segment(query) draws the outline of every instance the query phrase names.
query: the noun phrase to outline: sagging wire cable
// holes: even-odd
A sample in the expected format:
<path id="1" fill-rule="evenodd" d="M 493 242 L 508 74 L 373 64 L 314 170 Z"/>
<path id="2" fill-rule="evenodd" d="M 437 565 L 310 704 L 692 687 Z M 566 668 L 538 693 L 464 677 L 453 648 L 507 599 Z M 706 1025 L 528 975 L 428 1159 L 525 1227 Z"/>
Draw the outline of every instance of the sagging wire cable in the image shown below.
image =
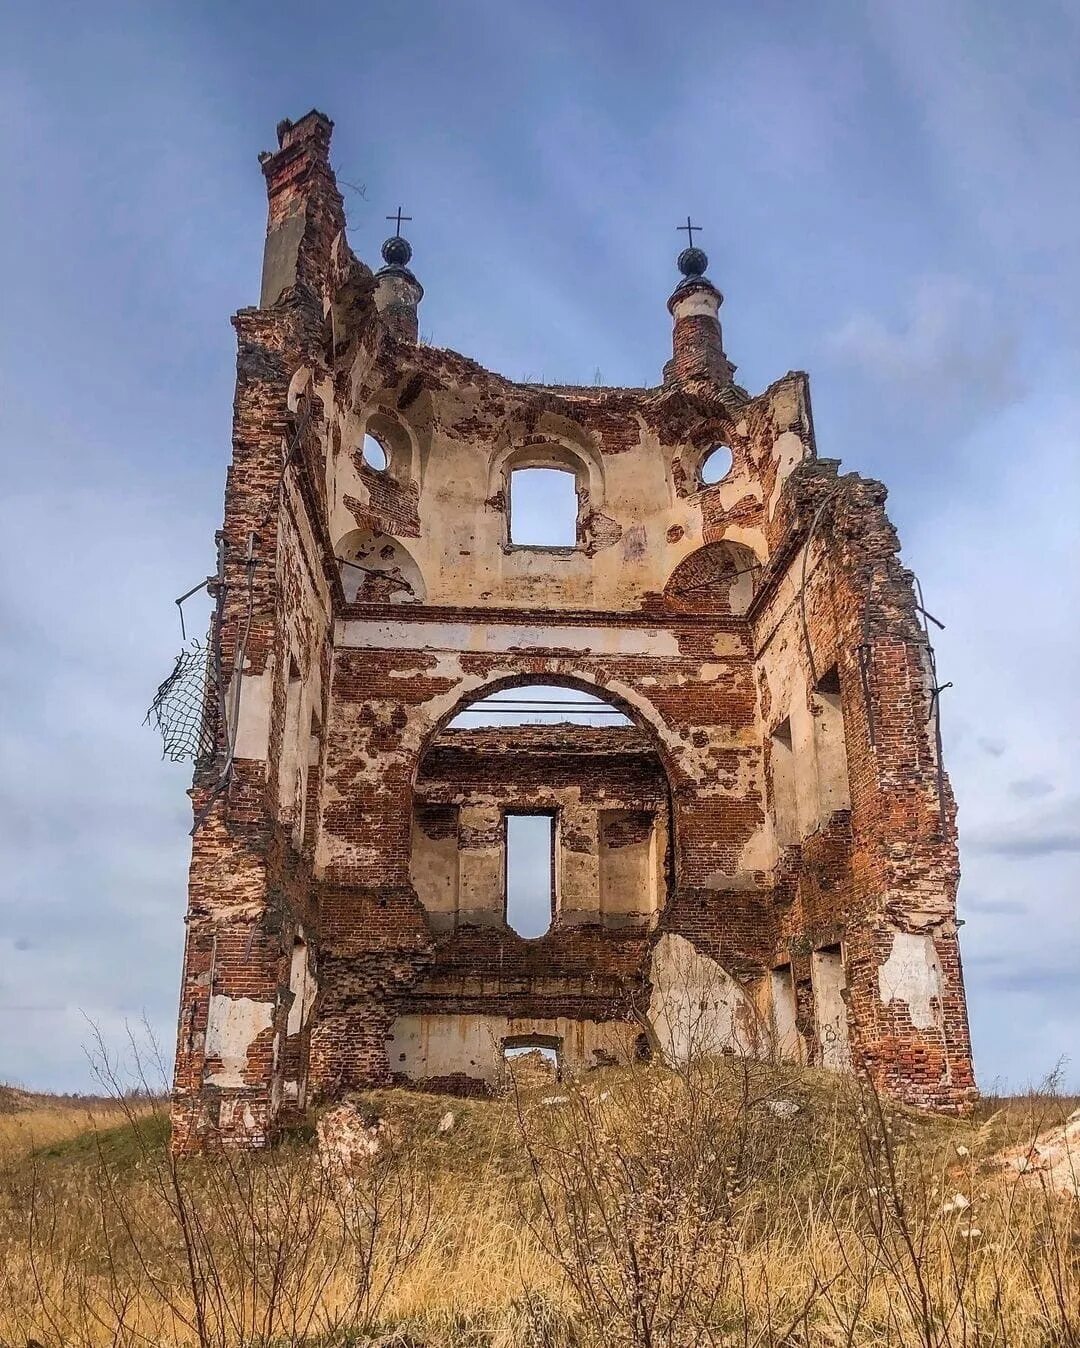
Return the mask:
<path id="1" fill-rule="evenodd" d="M 827 506 L 838 498 L 841 489 L 837 487 L 822 499 L 812 519 L 804 544 L 802 557 L 800 586 L 798 594 L 803 635 L 811 676 L 812 686 L 817 686 L 818 676 L 810 637 L 806 601 L 807 571 L 810 548 Z"/>
<path id="2" fill-rule="evenodd" d="M 936 783 L 941 829 L 943 836 L 948 825 L 945 796 L 945 782 L 940 704 L 940 693 L 953 686 L 951 681 L 942 684 L 938 682 L 936 655 L 929 633 L 929 622 L 933 622 L 939 629 L 945 630 L 945 625 L 925 609 L 921 582 L 916 575 L 914 579 L 917 596 L 916 607 L 922 618 L 922 627 L 931 680 L 927 725 L 933 721 L 936 764 Z"/>

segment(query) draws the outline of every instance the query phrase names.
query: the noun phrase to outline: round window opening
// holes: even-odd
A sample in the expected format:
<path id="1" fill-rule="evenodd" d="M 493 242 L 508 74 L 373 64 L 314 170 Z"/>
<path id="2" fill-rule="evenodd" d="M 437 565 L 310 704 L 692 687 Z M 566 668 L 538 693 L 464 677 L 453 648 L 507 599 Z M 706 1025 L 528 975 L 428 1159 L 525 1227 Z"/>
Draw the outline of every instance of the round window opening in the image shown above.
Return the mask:
<path id="1" fill-rule="evenodd" d="M 733 462 L 732 453 L 728 446 L 718 445 L 707 452 L 702 461 L 700 472 L 700 476 L 704 485 L 708 486 L 716 484 L 726 477 L 731 470 Z"/>
<path id="2" fill-rule="evenodd" d="M 366 465 L 377 471 L 384 471 L 387 467 L 389 461 L 387 452 L 381 443 L 372 434 L 365 434 L 362 449 L 362 456 Z"/>

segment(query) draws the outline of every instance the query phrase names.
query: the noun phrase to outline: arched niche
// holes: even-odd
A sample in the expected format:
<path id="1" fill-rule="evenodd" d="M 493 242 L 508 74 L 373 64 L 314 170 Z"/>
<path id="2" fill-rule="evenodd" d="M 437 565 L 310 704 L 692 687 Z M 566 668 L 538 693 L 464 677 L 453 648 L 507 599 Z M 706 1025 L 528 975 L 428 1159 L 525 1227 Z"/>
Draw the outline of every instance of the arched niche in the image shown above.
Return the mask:
<path id="1" fill-rule="evenodd" d="M 664 596 L 669 607 L 682 612 L 710 613 L 722 616 L 741 616 L 749 609 L 761 572 L 761 564 L 755 554 L 745 545 L 725 540 L 705 545 L 684 558 L 673 571 L 665 587 Z"/>
<path id="2" fill-rule="evenodd" d="M 424 733 L 417 760 L 441 731 L 475 704 L 500 693 L 541 686 L 584 694 L 588 698 L 596 698 L 618 711 L 645 734 L 660 757 L 669 780 L 676 785 L 687 783 L 686 773 L 678 766 L 677 753 L 673 756 L 669 740 L 677 743 L 655 705 L 637 688 L 623 684 L 607 683 L 582 671 L 562 672 L 532 670 L 499 675 L 486 679 L 476 679 L 467 687 L 459 686 L 443 699 L 433 699 L 430 705 L 438 710 Z"/>
<path id="3" fill-rule="evenodd" d="M 349 419 L 352 424 L 345 428 L 355 467 L 362 473 L 368 469 L 404 485 L 417 479 L 417 447 L 411 430 L 396 414 L 392 414 L 378 406 L 374 406 Z M 367 438 L 375 441 L 385 453 L 386 464 L 377 470 L 365 459 L 364 445 Z"/>
<path id="4" fill-rule="evenodd" d="M 387 535 L 369 530 L 354 530 L 342 539 L 336 550 L 343 589 L 347 603 L 379 603 L 402 604 L 425 602 L 427 591 L 420 568 L 405 546 L 399 541 Z"/>
<path id="5" fill-rule="evenodd" d="M 697 430 L 689 440 L 675 447 L 671 460 L 672 485 L 676 495 L 682 498 L 693 497 L 716 490 L 729 490 L 753 476 L 746 437 L 738 433 L 730 423 L 723 421 L 709 424 L 707 428 Z"/>

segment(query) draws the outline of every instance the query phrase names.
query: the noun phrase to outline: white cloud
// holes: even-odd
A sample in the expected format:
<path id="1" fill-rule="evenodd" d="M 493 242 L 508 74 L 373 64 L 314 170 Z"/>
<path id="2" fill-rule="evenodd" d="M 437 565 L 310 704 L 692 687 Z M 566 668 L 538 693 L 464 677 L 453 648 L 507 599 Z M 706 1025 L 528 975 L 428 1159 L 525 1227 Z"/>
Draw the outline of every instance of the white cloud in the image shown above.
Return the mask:
<path id="1" fill-rule="evenodd" d="M 850 317 L 830 339 L 833 356 L 866 376 L 880 393 L 901 404 L 913 399 L 929 401 L 938 415 L 978 403 L 984 416 L 989 406 L 1011 402 L 1021 395 L 1016 336 L 997 313 L 992 295 L 957 276 L 919 278 L 909 297 L 905 313 L 898 322 L 888 323 L 880 314 L 862 313 Z"/>

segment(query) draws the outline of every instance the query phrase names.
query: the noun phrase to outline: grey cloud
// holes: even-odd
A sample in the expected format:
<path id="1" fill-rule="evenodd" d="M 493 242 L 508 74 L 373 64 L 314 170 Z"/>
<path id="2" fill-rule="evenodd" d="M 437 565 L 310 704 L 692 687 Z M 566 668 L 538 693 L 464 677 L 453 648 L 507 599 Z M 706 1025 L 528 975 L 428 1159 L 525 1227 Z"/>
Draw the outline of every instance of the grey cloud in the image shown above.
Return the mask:
<path id="1" fill-rule="evenodd" d="M 1004 825 L 998 832 L 984 831 L 975 836 L 968 836 L 965 840 L 965 848 L 974 853 L 1011 857 L 1034 857 L 1065 853 L 1080 853 L 1080 826 L 1043 829 L 1037 824 L 1027 825 L 1019 824 L 1014 826 Z"/>
<path id="2" fill-rule="evenodd" d="M 962 845 L 971 854 L 1010 857 L 1036 857 L 1080 852 L 1080 798 L 1072 795 L 1025 817 L 992 821 L 962 832 Z"/>
<path id="3" fill-rule="evenodd" d="M 1039 798 L 1052 793 L 1055 789 L 1054 784 L 1042 777 L 1037 776 L 1011 782 L 1008 788 L 1010 793 L 1022 799 L 1030 799 Z"/>
<path id="4" fill-rule="evenodd" d="M 1007 746 L 1003 741 L 986 737 L 979 737 L 977 741 L 978 746 L 987 754 L 995 758 L 1000 757 L 1005 753 Z"/>
<path id="5" fill-rule="evenodd" d="M 1012 899 L 1003 899 L 983 898 L 979 896 L 968 896 L 961 894 L 960 907 L 962 912 L 968 912 L 984 915 L 1022 915 L 1029 911 L 1028 905 L 1018 900 Z"/>
<path id="6" fill-rule="evenodd" d="M 1064 996 L 1075 995 L 1077 976 L 1075 968 L 1056 965 L 1022 965 L 1012 968 L 1000 968 L 984 975 L 982 981 L 985 987 L 997 992 L 1006 992 L 1022 994 L 1059 994 Z"/>
<path id="7" fill-rule="evenodd" d="M 945 410 L 976 403 L 1000 405 L 1016 400 L 1024 391 L 1018 388 L 1015 375 L 1017 335 L 1003 322 L 990 292 L 956 276 L 925 278 L 917 284 L 904 317 L 890 324 L 878 314 L 855 313 L 832 335 L 831 348 L 838 360 L 863 373 L 879 390 L 905 404 L 915 397 Z"/>

